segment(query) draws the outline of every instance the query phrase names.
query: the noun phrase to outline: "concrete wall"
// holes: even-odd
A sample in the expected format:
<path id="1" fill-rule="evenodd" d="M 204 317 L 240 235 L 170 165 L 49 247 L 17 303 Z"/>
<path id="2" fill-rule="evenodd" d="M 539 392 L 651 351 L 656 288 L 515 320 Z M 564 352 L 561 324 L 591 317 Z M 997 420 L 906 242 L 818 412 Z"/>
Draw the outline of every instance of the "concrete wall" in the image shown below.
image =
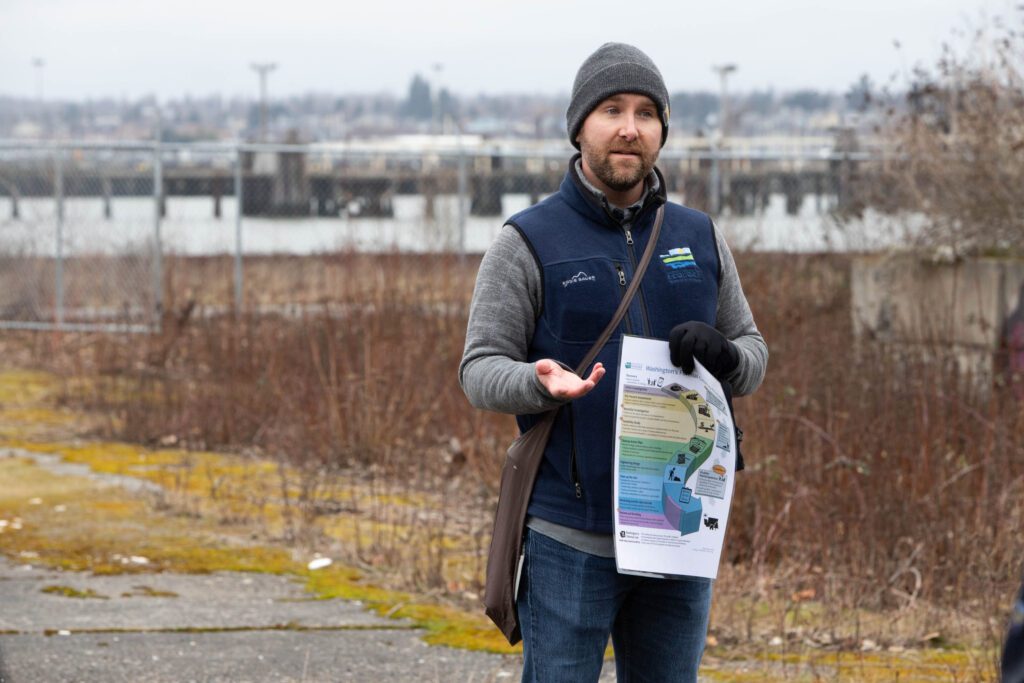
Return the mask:
<path id="1" fill-rule="evenodd" d="M 1024 260 L 974 259 L 950 263 L 929 262 L 910 254 L 858 256 L 853 260 L 851 277 L 853 328 L 857 338 L 904 345 L 914 345 L 933 353 L 949 349 L 962 371 L 989 380 L 993 373 L 995 353 L 1017 342 L 1008 342 L 1015 324 L 1024 325 Z"/>

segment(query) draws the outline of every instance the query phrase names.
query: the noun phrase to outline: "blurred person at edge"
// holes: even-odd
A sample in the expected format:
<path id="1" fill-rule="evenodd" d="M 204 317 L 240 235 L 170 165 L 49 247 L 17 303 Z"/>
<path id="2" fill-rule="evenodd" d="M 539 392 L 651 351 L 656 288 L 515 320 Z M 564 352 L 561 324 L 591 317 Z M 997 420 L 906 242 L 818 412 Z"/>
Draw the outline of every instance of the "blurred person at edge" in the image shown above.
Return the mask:
<path id="1" fill-rule="evenodd" d="M 622 332 L 669 340 L 672 363 L 692 373 L 695 357 L 737 394 L 749 394 L 761 384 L 767 363 L 768 349 L 754 322 L 728 246 L 708 215 L 667 201 L 665 180 L 655 163 L 668 134 L 669 96 L 661 74 L 649 57 L 634 46 L 606 42 L 585 60 L 576 76 L 566 117 L 570 142 L 578 149 L 556 194 L 508 219 L 482 260 L 471 305 L 459 381 L 474 407 L 515 414 L 521 432 L 529 429 L 544 411 L 561 406 L 530 499 L 524 543 L 525 559 L 516 602 L 524 641 L 523 681 L 597 681 L 610 634 L 613 642 L 619 681 L 695 681 L 706 638 L 712 583 L 701 579 L 657 579 L 617 573 L 612 536 L 612 456 L 616 360 Z M 697 267 L 685 278 L 673 277 L 669 266 L 654 258 L 625 318 L 584 378 L 567 369 L 578 364 L 614 313 L 651 232 L 657 207 L 663 204 L 666 210 L 657 253 L 689 247 Z"/>
<path id="2" fill-rule="evenodd" d="M 1022 586 L 1011 614 L 1010 623 L 1002 657 L 1002 683 L 1024 683 L 1024 583 Z"/>

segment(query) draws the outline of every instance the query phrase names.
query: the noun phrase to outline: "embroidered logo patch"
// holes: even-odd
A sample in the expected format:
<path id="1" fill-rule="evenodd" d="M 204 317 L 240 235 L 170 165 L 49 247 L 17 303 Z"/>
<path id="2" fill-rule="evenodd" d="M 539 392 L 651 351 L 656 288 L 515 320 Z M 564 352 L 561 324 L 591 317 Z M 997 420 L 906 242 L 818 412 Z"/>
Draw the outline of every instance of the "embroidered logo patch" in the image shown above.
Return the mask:
<path id="1" fill-rule="evenodd" d="M 596 281 L 596 276 L 590 275 L 583 271 L 581 271 L 567 279 L 562 281 L 563 289 L 570 285 L 582 282 L 591 282 Z"/>
<path id="2" fill-rule="evenodd" d="M 689 247 L 679 247 L 670 249 L 667 254 L 658 254 L 667 271 L 667 276 L 670 281 L 687 280 L 701 280 L 700 270 Z"/>
<path id="3" fill-rule="evenodd" d="M 697 267 L 690 248 L 685 247 L 679 248 L 671 248 L 667 254 L 660 254 L 659 257 L 665 265 L 674 270 L 692 267 Z"/>

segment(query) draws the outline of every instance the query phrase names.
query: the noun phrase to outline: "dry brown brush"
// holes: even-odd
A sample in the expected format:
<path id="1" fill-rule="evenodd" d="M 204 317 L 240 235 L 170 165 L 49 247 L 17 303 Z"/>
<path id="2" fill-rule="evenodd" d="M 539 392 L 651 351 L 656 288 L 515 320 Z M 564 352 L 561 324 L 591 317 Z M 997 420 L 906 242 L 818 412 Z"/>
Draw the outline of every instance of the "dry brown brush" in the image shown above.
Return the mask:
<path id="1" fill-rule="evenodd" d="M 902 612 L 916 607 L 981 625 L 994 616 L 1001 632 L 1004 609 L 1020 575 L 1024 546 L 1020 532 L 1024 519 L 1024 405 L 1000 382 L 977 384 L 959 374 L 941 347 L 908 354 L 868 339 L 853 341 L 849 305 L 848 263 L 845 256 L 784 256 L 747 261 L 745 285 L 772 353 L 768 377 L 758 393 L 738 403 L 741 424 L 747 429 L 750 471 L 741 476 L 730 530 L 729 555 L 764 585 L 771 585 L 778 567 L 790 567 L 782 594 L 810 590 L 833 609 L 862 608 Z M 949 629 L 950 617 L 931 623 Z"/>
<path id="2" fill-rule="evenodd" d="M 99 381 L 89 385 L 87 400 L 110 411 L 119 436 L 150 444 L 167 437 L 195 447 L 256 447 L 296 465 L 333 468 L 372 467 L 391 474 L 412 464 L 429 471 L 437 466 L 437 451 L 447 451 L 446 460 L 469 461 L 471 471 L 489 480 L 495 471 L 490 452 L 495 448 L 489 423 L 510 424 L 468 409 L 455 379 L 465 326 L 469 269 L 454 267 L 455 257 L 433 258 L 394 254 L 379 257 L 345 254 L 303 262 L 286 256 L 268 273 L 260 263 L 247 275 L 253 303 L 240 317 L 232 314 L 228 297 L 212 295 L 210 304 L 196 304 L 197 292 L 190 286 L 174 293 L 160 334 L 142 338 L 97 337 L 90 351 Z M 167 280 L 194 281 L 193 265 L 202 272 L 210 266 L 209 258 L 175 264 Z M 292 282 L 296 296 L 287 304 L 274 294 L 280 282 Z M 307 268 L 320 274 L 306 289 L 301 271 Z"/>
<path id="3" fill-rule="evenodd" d="M 1024 556 L 1024 406 L 998 386 L 976 392 L 943 363 L 897 354 L 870 340 L 854 343 L 850 311 L 849 257 L 838 255 L 739 254 L 738 263 L 753 310 L 771 350 L 769 373 L 759 392 L 737 403 L 749 469 L 739 479 L 728 544 L 722 596 L 754 614 L 757 603 L 785 605 L 792 595 L 814 596 L 840 624 L 863 612 L 954 616 L 998 631 Z M 511 418 L 472 410 L 458 388 L 457 373 L 476 261 L 436 256 L 342 254 L 321 267 L 334 284 L 333 296 L 304 307 L 234 316 L 183 301 L 181 292 L 168 294 L 171 310 L 159 336 L 65 337 L 62 355 L 42 359 L 88 381 L 71 385 L 66 399 L 110 414 L 102 429 L 109 435 L 146 443 L 174 442 L 197 447 L 254 450 L 304 472 L 304 483 L 291 489 L 298 521 L 312 527 L 346 505 L 330 506 L 333 477 L 356 479 L 392 496 L 422 490 L 438 508 L 398 513 L 383 505 L 367 512 L 385 522 L 358 544 L 360 557 L 400 563 L 409 528 L 418 527 L 428 549 L 404 575 L 411 583 L 445 589 L 445 538 L 457 529 L 471 540 L 473 585 L 478 586 L 503 447 L 514 436 Z M 924 635 L 890 621 L 864 629 L 898 642 Z M 294 273 L 277 274 L 270 258 L 263 265 L 266 278 L 296 278 Z M 174 265 L 180 279 L 193 264 L 183 258 Z M 275 265 L 287 271 L 300 262 L 284 259 Z"/>
<path id="4" fill-rule="evenodd" d="M 899 209 L 919 215 L 924 221 L 917 235 L 919 247 L 940 248 L 954 256 L 979 253 L 1024 254 L 1024 208 L 1019 198 L 1024 184 L 1024 35 L 996 21 L 973 34 L 965 50 L 948 47 L 934 69 L 917 69 L 903 94 L 884 94 L 876 100 L 883 123 L 878 131 L 891 149 L 887 159 L 864 189 L 864 201 L 871 206 Z"/>

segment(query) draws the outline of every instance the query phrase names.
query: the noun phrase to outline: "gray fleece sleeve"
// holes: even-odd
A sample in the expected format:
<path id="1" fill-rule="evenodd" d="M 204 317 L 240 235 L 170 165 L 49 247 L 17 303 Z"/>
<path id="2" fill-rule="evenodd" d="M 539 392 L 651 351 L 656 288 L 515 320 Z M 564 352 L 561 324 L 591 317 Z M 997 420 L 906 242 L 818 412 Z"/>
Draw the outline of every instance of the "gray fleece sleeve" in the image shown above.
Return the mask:
<path id="1" fill-rule="evenodd" d="M 465 347 L 459 370 L 460 384 L 473 407 L 514 414 L 529 414 L 543 412 L 559 405 L 561 401 L 550 396 L 537 379 L 534 364 L 526 362 L 527 350 L 533 335 L 542 300 L 541 274 L 535 259 L 518 231 L 506 224 L 485 254 L 480 266 L 470 308 Z M 716 328 L 740 348 L 740 364 L 729 378 L 737 395 L 749 394 L 759 386 L 764 376 L 768 355 L 767 347 L 755 324 L 743 291 L 731 252 L 719 230 L 715 229 L 721 272 Z"/>
<path id="2" fill-rule="evenodd" d="M 760 386 L 765 374 L 768 358 L 768 350 L 765 341 L 756 326 L 742 287 L 732 254 L 717 225 L 714 229 L 721 268 L 721 276 L 715 327 L 738 346 L 740 353 L 739 366 L 726 378 L 731 382 L 735 395 L 749 395 Z"/>
<path id="3" fill-rule="evenodd" d="M 543 412 L 563 403 L 550 395 L 538 380 L 533 363 L 526 362 L 528 348 L 533 335 L 542 300 L 541 272 L 529 248 L 515 227 L 505 225 L 482 259 L 470 307 L 465 346 L 459 370 L 460 383 L 471 404 L 478 408 L 513 414 L 530 414 Z"/>

